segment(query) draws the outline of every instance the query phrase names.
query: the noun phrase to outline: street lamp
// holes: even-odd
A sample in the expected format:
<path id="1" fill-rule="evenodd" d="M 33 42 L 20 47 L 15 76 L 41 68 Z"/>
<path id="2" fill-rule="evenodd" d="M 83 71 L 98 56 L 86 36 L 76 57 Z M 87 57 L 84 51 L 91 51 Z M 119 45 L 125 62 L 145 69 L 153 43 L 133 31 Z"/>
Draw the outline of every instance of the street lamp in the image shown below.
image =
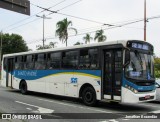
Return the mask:
<path id="1" fill-rule="evenodd" d="M 43 19 L 43 41 L 42 39 L 43 43 L 43 50 L 44 48 L 44 40 L 45 42 L 44 35 L 44 20 L 47 19 L 52 19 L 50 17 L 46 17 L 43 13 L 43 16 L 36 15 L 36 17 L 44 18 Z"/>

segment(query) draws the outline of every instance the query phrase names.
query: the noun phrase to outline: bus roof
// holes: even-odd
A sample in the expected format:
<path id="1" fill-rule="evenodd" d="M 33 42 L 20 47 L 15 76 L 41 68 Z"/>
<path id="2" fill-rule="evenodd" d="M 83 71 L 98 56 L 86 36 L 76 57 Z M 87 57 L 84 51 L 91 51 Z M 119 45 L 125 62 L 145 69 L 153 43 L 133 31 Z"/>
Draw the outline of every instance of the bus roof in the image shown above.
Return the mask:
<path id="1" fill-rule="evenodd" d="M 75 49 L 89 47 L 102 46 L 107 45 L 122 44 L 124 46 L 126 46 L 127 42 L 128 41 L 132 41 L 130 40 L 118 40 L 116 41 L 112 41 L 102 42 L 89 44 L 79 45 L 70 46 L 66 47 L 59 48 L 55 48 L 42 50 L 33 51 L 21 52 L 17 53 L 7 54 L 3 55 L 3 57 L 7 57 L 20 55 L 24 55 L 33 53 L 33 54 L 37 53 L 50 52 L 55 51 L 59 51 L 71 49 Z M 138 41 L 143 41 L 141 40 L 135 40 Z"/>

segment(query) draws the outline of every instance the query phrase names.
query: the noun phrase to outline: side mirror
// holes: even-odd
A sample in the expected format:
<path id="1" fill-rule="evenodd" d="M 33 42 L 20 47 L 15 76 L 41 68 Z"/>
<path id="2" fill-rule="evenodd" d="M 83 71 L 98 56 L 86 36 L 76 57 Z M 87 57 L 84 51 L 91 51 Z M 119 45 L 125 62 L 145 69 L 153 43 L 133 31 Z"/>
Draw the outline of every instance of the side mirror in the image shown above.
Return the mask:
<path id="1" fill-rule="evenodd" d="M 130 62 L 130 51 L 127 47 L 125 50 L 125 59 L 124 66 L 128 65 Z"/>
<path id="2" fill-rule="evenodd" d="M 158 88 L 160 88 L 160 85 L 157 83 L 155 83 L 155 87 Z"/>

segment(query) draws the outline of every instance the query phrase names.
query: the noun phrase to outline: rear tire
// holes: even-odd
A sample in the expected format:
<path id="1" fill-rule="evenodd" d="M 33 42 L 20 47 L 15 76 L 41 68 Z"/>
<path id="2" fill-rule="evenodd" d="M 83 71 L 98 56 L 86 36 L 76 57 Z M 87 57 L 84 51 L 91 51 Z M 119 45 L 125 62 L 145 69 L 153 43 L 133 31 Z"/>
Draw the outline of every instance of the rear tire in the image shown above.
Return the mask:
<path id="1" fill-rule="evenodd" d="M 22 81 L 20 84 L 20 90 L 22 94 L 27 94 L 27 85 L 26 81 Z"/>
<path id="2" fill-rule="evenodd" d="M 90 106 L 95 106 L 97 101 L 96 98 L 96 94 L 95 90 L 91 87 L 87 87 L 83 89 L 85 90 L 82 91 L 82 99 L 85 105 Z"/>

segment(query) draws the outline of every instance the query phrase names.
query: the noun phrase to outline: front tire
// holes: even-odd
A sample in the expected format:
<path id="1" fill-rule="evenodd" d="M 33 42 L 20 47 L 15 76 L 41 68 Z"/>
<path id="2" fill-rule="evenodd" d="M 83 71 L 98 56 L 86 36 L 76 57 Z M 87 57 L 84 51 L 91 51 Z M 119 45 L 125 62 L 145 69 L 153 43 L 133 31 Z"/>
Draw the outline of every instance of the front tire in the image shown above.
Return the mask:
<path id="1" fill-rule="evenodd" d="M 20 84 L 20 90 L 22 94 L 27 94 L 27 83 L 24 81 L 23 80 Z"/>
<path id="2" fill-rule="evenodd" d="M 82 98 L 85 105 L 90 106 L 95 106 L 97 101 L 96 98 L 96 94 L 95 90 L 91 87 L 87 87 L 83 89 L 85 90 L 82 91 Z"/>

